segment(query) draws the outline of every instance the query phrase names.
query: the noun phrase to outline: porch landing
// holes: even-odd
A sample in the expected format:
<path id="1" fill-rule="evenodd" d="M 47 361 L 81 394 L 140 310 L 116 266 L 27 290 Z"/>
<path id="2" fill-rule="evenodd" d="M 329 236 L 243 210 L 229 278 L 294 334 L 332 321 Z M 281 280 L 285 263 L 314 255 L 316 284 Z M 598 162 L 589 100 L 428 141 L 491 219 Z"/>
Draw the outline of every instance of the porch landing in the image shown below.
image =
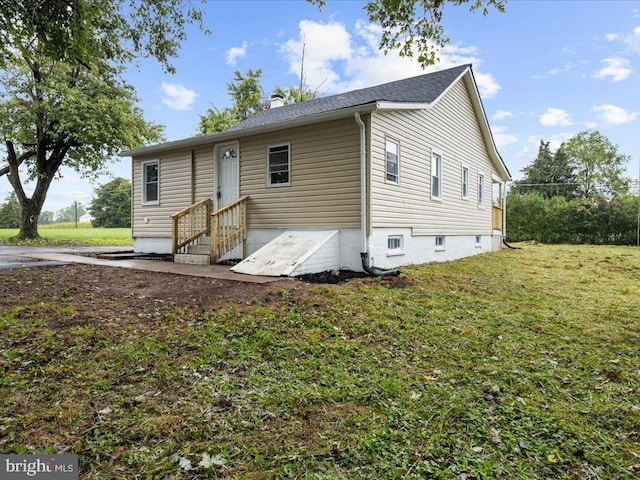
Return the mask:
<path id="1" fill-rule="evenodd" d="M 25 257 L 49 261 L 67 263 L 77 263 L 147 271 L 185 275 L 207 278 L 238 281 L 252 283 L 266 283 L 281 280 L 283 278 L 278 278 L 253 275 L 246 275 L 232 272 L 228 266 L 220 265 L 208 265 L 204 266 L 200 265 L 178 264 L 173 262 L 152 260 L 109 260 L 64 253 L 37 253 L 35 252 L 22 255 Z"/>

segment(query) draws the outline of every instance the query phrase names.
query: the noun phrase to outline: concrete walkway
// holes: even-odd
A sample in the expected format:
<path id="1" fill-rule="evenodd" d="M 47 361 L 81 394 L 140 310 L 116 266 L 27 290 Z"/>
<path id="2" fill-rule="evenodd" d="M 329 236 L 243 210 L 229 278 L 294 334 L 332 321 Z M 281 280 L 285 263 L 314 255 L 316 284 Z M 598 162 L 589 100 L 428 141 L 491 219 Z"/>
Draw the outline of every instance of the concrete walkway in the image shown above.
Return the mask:
<path id="1" fill-rule="evenodd" d="M 73 253 L 87 253 L 110 252 L 126 250 L 128 247 L 80 248 L 6 247 L 0 247 L 0 269 L 30 268 L 44 266 L 62 265 L 72 263 L 103 266 L 184 275 L 252 283 L 267 283 L 282 280 L 282 277 L 270 277 L 238 274 L 230 271 L 230 267 L 221 265 L 213 265 L 207 266 L 179 264 L 167 261 L 149 260 L 109 260 L 74 254 Z"/>

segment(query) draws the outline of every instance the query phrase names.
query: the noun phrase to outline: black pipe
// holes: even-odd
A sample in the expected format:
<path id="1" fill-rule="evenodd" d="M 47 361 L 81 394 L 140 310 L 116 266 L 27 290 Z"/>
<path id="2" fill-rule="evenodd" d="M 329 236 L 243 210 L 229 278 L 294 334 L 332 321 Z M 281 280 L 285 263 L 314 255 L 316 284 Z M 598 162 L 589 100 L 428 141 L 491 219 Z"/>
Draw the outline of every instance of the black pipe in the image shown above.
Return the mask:
<path id="1" fill-rule="evenodd" d="M 505 246 L 511 249 L 523 249 L 520 247 L 515 247 L 508 244 L 505 237 L 503 237 L 502 241 Z"/>
<path id="2" fill-rule="evenodd" d="M 362 265 L 365 272 L 370 275 L 375 276 L 398 276 L 402 273 L 398 270 L 394 269 L 381 269 L 374 267 L 369 266 L 368 253 L 362 252 L 359 254 L 361 255 Z"/>

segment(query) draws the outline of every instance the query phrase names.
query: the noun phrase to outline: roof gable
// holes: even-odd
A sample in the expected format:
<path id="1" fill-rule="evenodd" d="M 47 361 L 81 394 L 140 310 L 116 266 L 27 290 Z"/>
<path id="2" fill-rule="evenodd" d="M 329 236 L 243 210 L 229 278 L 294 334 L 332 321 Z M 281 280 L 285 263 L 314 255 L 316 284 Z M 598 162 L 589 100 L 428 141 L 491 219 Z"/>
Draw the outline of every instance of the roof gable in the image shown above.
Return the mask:
<path id="1" fill-rule="evenodd" d="M 380 102 L 429 104 L 437 100 L 463 72 L 470 68 L 469 64 L 452 68 L 362 89 L 271 109 L 265 110 L 254 115 L 228 130 L 230 132 L 239 132 L 243 130 L 296 120 L 354 107 Z"/>

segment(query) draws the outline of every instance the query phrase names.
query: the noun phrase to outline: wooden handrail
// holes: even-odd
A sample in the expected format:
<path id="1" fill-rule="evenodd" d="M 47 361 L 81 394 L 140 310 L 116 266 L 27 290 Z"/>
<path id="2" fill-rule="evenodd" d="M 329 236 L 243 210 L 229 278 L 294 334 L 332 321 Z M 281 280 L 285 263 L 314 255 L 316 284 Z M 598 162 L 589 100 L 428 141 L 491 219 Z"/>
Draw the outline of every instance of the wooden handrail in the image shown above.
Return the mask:
<path id="1" fill-rule="evenodd" d="M 502 214 L 503 209 L 499 206 L 493 205 L 492 208 L 492 226 L 494 230 L 502 230 L 503 226 L 503 212 Z"/>
<path id="2" fill-rule="evenodd" d="M 191 205 L 171 215 L 171 219 L 172 218 L 183 216 L 195 209 L 206 203 L 210 205 L 211 203 L 211 199 L 206 199 L 202 200 Z"/>
<path id="3" fill-rule="evenodd" d="M 211 259 L 212 263 L 216 263 L 226 254 L 230 252 L 242 242 L 243 248 L 242 258 L 246 257 L 247 216 L 246 211 L 248 196 L 243 196 L 237 200 L 219 209 L 211 214 Z"/>
<path id="4" fill-rule="evenodd" d="M 171 215 L 172 221 L 172 252 L 175 256 L 184 247 L 194 242 L 199 238 L 209 234 L 211 225 L 210 222 L 210 214 L 212 206 L 212 199 L 205 199 L 187 207 L 180 211 Z"/>
<path id="5" fill-rule="evenodd" d="M 250 196 L 243 196 L 231 203 L 215 211 L 211 214 L 211 216 L 215 216 L 223 213 L 227 210 L 231 209 L 237 205 L 246 201 L 249 197 Z"/>

